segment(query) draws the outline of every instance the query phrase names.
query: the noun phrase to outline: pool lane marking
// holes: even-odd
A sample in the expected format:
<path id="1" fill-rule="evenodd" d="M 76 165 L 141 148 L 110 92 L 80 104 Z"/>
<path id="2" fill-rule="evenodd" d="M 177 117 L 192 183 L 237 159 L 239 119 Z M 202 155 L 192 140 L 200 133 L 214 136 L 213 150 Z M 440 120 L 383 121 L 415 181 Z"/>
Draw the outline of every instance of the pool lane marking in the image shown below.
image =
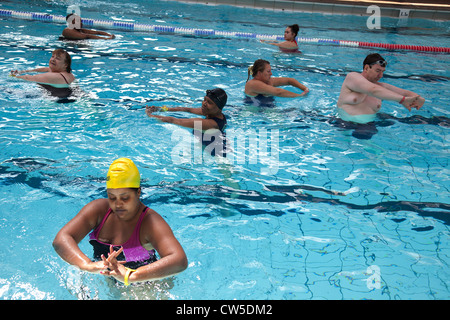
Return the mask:
<path id="1" fill-rule="evenodd" d="M 208 29 L 201 29 L 178 27 L 144 24 L 107 20 L 82 18 L 82 25 L 90 27 L 99 27 L 107 29 L 112 29 L 147 32 L 162 33 L 185 34 L 199 36 L 216 36 L 233 38 L 282 41 L 285 37 L 274 35 L 224 31 Z M 450 48 L 445 47 L 425 46 L 378 43 L 372 43 L 368 42 L 314 38 L 297 37 L 297 42 L 302 43 L 325 44 L 350 47 L 373 48 L 380 48 L 390 50 L 399 50 L 418 51 L 437 52 L 450 53 Z M 29 12 L 0 9 L 0 17 L 9 17 L 21 19 L 34 20 L 66 24 L 65 16 L 42 13 Z"/>

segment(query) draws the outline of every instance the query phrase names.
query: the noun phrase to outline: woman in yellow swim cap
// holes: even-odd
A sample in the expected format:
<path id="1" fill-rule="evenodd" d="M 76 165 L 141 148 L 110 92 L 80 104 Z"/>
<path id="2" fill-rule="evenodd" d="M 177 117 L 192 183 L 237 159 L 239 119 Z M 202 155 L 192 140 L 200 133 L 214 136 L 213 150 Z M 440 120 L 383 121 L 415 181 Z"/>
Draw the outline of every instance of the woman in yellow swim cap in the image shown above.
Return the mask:
<path id="1" fill-rule="evenodd" d="M 79 213 L 60 230 L 53 241 L 53 245 L 57 253 L 67 262 L 89 272 L 111 276 L 127 285 L 132 282 L 139 282 L 163 278 L 183 271 L 187 266 L 187 259 L 183 249 L 175 237 L 170 227 L 158 213 L 144 205 L 140 200 L 141 191 L 139 171 L 133 161 L 127 158 L 119 158 L 112 163 L 108 171 L 106 184 L 108 198 L 95 200 L 86 205 Z M 89 233 L 89 242 L 93 245 L 95 262 L 90 260 L 79 248 L 78 244 Z M 156 250 L 161 258 L 157 261 Z"/>

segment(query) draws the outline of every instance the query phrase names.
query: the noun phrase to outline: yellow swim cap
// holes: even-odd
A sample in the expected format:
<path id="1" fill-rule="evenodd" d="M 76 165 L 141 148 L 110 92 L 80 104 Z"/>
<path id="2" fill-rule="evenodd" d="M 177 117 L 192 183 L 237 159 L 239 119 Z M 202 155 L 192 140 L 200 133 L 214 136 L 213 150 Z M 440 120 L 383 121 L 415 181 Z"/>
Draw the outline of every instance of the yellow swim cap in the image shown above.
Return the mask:
<path id="1" fill-rule="evenodd" d="M 112 163 L 107 174 L 106 185 L 107 189 L 130 188 L 140 188 L 140 175 L 138 170 L 136 166 L 133 161 L 127 158 L 119 158 Z"/>

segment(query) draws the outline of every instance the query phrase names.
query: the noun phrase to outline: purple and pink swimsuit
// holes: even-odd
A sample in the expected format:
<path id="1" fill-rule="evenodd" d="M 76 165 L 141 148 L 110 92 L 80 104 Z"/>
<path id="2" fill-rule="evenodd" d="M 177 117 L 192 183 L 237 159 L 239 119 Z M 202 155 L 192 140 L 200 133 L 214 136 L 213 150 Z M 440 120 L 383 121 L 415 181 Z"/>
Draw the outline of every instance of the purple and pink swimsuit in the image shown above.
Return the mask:
<path id="1" fill-rule="evenodd" d="M 149 208 L 145 207 L 139 218 L 138 222 L 130 238 L 126 242 L 121 245 L 113 245 L 114 250 L 117 250 L 123 247 L 123 251 L 117 258 L 118 261 L 127 261 L 123 266 L 130 268 L 135 269 L 141 266 L 149 264 L 157 261 L 155 250 L 148 250 L 143 247 L 140 242 L 140 230 L 141 224 Z M 93 246 L 94 252 L 94 259 L 101 260 L 102 253 L 107 258 L 110 251 L 110 245 L 112 244 L 102 242 L 98 239 L 98 235 L 104 224 L 112 211 L 110 208 L 99 225 L 89 234 L 89 243 Z"/>

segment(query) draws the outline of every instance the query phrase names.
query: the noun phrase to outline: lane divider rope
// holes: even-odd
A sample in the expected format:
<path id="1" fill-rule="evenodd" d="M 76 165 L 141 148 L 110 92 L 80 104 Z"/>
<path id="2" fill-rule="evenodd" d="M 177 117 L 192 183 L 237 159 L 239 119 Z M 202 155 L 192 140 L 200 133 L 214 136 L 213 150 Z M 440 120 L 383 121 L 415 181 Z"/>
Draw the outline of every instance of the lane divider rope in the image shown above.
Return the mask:
<path id="1" fill-rule="evenodd" d="M 112 29 L 133 31 L 146 32 L 182 34 L 200 36 L 213 36 L 233 38 L 281 41 L 285 38 L 282 36 L 240 32 L 218 31 L 220 30 L 190 28 L 166 26 L 106 20 L 81 18 L 83 26 L 88 27 L 98 27 L 106 29 Z M 297 37 L 297 43 L 326 44 L 349 47 L 374 48 L 380 48 L 390 50 L 398 50 L 421 51 L 450 53 L 450 48 L 445 47 L 425 46 L 397 44 L 377 43 L 373 43 L 361 41 L 335 40 L 329 39 Z M 0 9 L 0 17 L 8 17 L 20 19 L 34 20 L 66 24 L 65 16 L 59 15 L 53 15 L 45 13 L 39 13 L 9 10 Z"/>

